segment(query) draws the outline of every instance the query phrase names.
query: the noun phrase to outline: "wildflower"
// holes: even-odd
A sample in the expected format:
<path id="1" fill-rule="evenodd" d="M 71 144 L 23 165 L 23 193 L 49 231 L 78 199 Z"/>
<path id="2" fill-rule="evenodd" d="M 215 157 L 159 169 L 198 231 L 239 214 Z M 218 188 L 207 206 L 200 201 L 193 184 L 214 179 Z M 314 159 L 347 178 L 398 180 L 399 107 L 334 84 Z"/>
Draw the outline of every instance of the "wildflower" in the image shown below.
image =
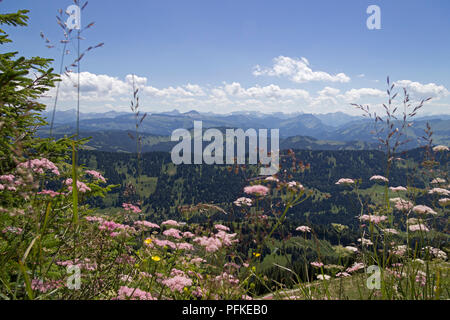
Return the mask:
<path id="1" fill-rule="evenodd" d="M 241 197 L 239 198 L 233 202 L 235 205 L 239 207 L 244 206 L 251 206 L 252 204 L 252 199 L 244 197 Z"/>
<path id="2" fill-rule="evenodd" d="M 160 227 L 156 224 L 152 223 L 148 221 L 136 221 L 135 220 L 134 225 L 144 227 L 150 228 L 154 228 L 159 229 Z"/>
<path id="3" fill-rule="evenodd" d="M 189 261 L 195 264 L 204 263 L 207 261 L 199 257 L 192 259 Z"/>
<path id="4" fill-rule="evenodd" d="M 185 242 L 177 244 L 177 249 L 180 250 L 194 250 L 194 249 L 193 245 Z"/>
<path id="5" fill-rule="evenodd" d="M 254 256 L 257 257 L 261 256 L 261 254 L 259 253 L 253 253 Z"/>
<path id="6" fill-rule="evenodd" d="M 409 228 L 409 230 L 413 232 L 416 231 L 421 231 L 428 232 L 429 230 L 426 226 L 420 223 L 418 224 L 410 225 Z"/>
<path id="7" fill-rule="evenodd" d="M 359 251 L 358 250 L 356 247 L 351 246 L 347 246 L 344 248 L 350 251 L 355 253 Z"/>
<path id="8" fill-rule="evenodd" d="M 47 281 L 49 282 L 44 282 L 41 280 L 37 279 L 33 279 L 31 282 L 31 286 L 32 290 L 38 291 L 42 293 L 45 293 L 51 290 L 62 287 L 63 285 L 61 280 L 57 281 L 58 280 Z"/>
<path id="9" fill-rule="evenodd" d="M 336 277 L 347 277 L 351 276 L 349 273 L 345 272 L 340 272 L 336 274 Z"/>
<path id="10" fill-rule="evenodd" d="M 442 206 L 446 206 L 450 204 L 450 198 L 443 198 L 439 200 L 439 204 Z"/>
<path id="11" fill-rule="evenodd" d="M 280 182 L 278 181 L 280 180 L 275 177 L 272 176 L 265 178 L 265 181 L 269 181 Z"/>
<path id="12" fill-rule="evenodd" d="M 102 182 L 106 183 L 106 179 L 98 172 L 94 170 L 86 170 L 85 173 L 90 175 L 97 179 L 98 180 L 102 181 Z"/>
<path id="13" fill-rule="evenodd" d="M 321 262 L 311 262 L 310 264 L 315 267 L 319 268 L 323 267 L 324 264 Z"/>
<path id="14" fill-rule="evenodd" d="M 87 191 L 91 191 L 91 187 L 90 189 L 86 184 L 82 182 L 77 180 L 76 184 L 77 186 L 78 191 L 82 193 L 86 193 Z M 71 191 L 72 191 L 72 187 L 73 181 L 70 177 L 69 179 L 65 180 L 65 184 L 68 186 L 68 190 Z"/>
<path id="15" fill-rule="evenodd" d="M 413 208 L 414 204 L 409 201 L 405 200 L 401 198 L 391 198 L 390 200 L 391 202 L 395 202 L 395 208 L 400 211 L 407 211 Z"/>
<path id="16" fill-rule="evenodd" d="M 390 190 L 394 192 L 407 191 L 407 188 L 402 186 L 398 186 L 396 187 L 389 187 Z"/>
<path id="17" fill-rule="evenodd" d="M 317 278 L 320 280 L 329 280 L 332 278 L 328 275 L 323 275 L 319 274 L 318 276 L 317 274 Z"/>
<path id="18" fill-rule="evenodd" d="M 311 228 L 307 226 L 300 226 L 296 228 L 296 231 L 300 231 L 306 233 L 307 233 L 311 232 Z"/>
<path id="19" fill-rule="evenodd" d="M 134 205 L 127 203 L 123 203 L 122 206 L 125 209 L 123 210 L 129 211 L 133 211 L 135 213 L 140 213 L 142 210 L 138 207 Z"/>
<path id="20" fill-rule="evenodd" d="M 436 215 L 437 213 L 432 209 L 427 206 L 423 205 L 416 205 L 418 206 L 414 206 L 412 210 L 416 213 L 421 214 L 429 214 Z"/>
<path id="21" fill-rule="evenodd" d="M 388 182 L 389 182 L 389 180 L 383 176 L 379 175 L 376 175 L 372 176 L 369 180 Z"/>
<path id="22" fill-rule="evenodd" d="M 261 185 L 254 185 L 252 186 L 248 186 L 244 188 L 244 192 L 248 194 L 253 194 L 260 195 L 264 196 L 268 194 L 269 190 L 270 189 L 266 187 Z"/>
<path id="23" fill-rule="evenodd" d="M 360 238 L 359 237 L 358 242 L 361 242 L 363 246 L 364 245 L 368 245 L 366 246 L 373 245 L 372 241 L 368 239 Z"/>
<path id="24" fill-rule="evenodd" d="M 355 272 L 361 269 L 365 269 L 363 268 L 365 267 L 363 263 L 359 262 L 360 263 L 355 262 L 352 266 L 346 269 L 346 272 L 350 273 Z"/>
<path id="25" fill-rule="evenodd" d="M 124 299 L 137 300 L 156 300 L 156 298 L 152 297 L 151 293 L 143 291 L 138 288 L 130 288 L 125 286 L 121 286 L 118 291 L 118 295 L 117 299 L 126 300 Z"/>
<path id="26" fill-rule="evenodd" d="M 3 181 L 10 182 L 8 183 L 13 183 L 15 178 L 15 176 L 11 174 L 7 174 L 9 175 L 4 175 L 0 176 L 0 180 Z"/>
<path id="27" fill-rule="evenodd" d="M 393 254 L 400 256 L 402 256 L 406 253 L 407 247 L 406 245 L 400 245 L 396 247 L 393 250 Z"/>
<path id="28" fill-rule="evenodd" d="M 436 258 L 444 260 L 444 261 L 447 260 L 447 254 L 443 251 L 437 248 L 429 247 L 431 246 L 426 246 L 424 249 L 434 256 Z"/>
<path id="29" fill-rule="evenodd" d="M 161 283 L 165 285 L 172 291 L 177 291 L 181 293 L 183 292 L 184 287 L 187 287 L 192 285 L 192 281 L 190 278 L 183 276 L 175 276 L 175 277 L 162 280 Z"/>
<path id="30" fill-rule="evenodd" d="M 192 240 L 202 246 L 204 246 L 207 252 L 214 252 L 220 249 L 222 245 L 222 244 L 220 240 L 213 237 L 209 237 L 202 236 L 204 237 L 197 237 Z"/>
<path id="31" fill-rule="evenodd" d="M 387 218 L 387 216 L 383 216 L 369 215 L 362 215 L 360 218 L 361 221 L 369 221 L 375 224 L 379 224 L 381 222 L 385 221 Z"/>
<path id="32" fill-rule="evenodd" d="M 426 274 L 425 272 L 418 270 L 420 271 L 417 271 L 416 277 L 415 281 L 421 286 L 424 287 L 426 284 L 427 279 Z"/>
<path id="33" fill-rule="evenodd" d="M 390 228 L 381 229 L 384 231 L 382 232 L 393 234 L 399 234 L 397 230 L 395 229 Z"/>
<path id="34" fill-rule="evenodd" d="M 230 228 L 229 228 L 225 226 L 220 224 L 216 224 L 214 227 L 218 230 L 226 231 L 230 231 Z"/>
<path id="35" fill-rule="evenodd" d="M 150 238 L 148 238 L 144 240 L 144 242 L 146 245 L 150 245 L 152 243 L 152 239 Z"/>
<path id="36" fill-rule="evenodd" d="M 167 240 L 164 240 L 154 239 L 152 243 L 152 244 L 156 245 L 160 247 L 169 247 L 175 250 L 176 248 L 176 244 L 171 241 Z"/>
<path id="37" fill-rule="evenodd" d="M 442 145 L 438 145 L 438 146 L 433 147 L 433 150 L 434 152 L 449 151 L 449 148 L 446 146 Z"/>
<path id="38" fill-rule="evenodd" d="M 300 190 L 304 190 L 304 186 L 299 183 L 295 181 L 290 181 L 292 182 L 288 182 L 287 186 L 289 190 L 290 189 L 295 191 Z"/>
<path id="39" fill-rule="evenodd" d="M 56 175 L 60 175 L 59 171 L 57 167 L 54 163 L 49 160 L 45 158 L 41 158 L 43 159 L 34 159 L 18 164 L 17 168 L 29 168 L 33 170 L 34 172 L 38 173 L 43 174 L 45 170 L 49 170 L 53 172 L 52 173 Z"/>
<path id="40" fill-rule="evenodd" d="M 436 178 L 432 180 L 431 183 L 432 184 L 439 184 L 444 183 L 447 181 L 444 179 L 440 178 Z"/>
<path id="41" fill-rule="evenodd" d="M 447 190 L 442 188 L 434 188 L 432 189 L 427 193 L 432 194 L 437 194 L 445 196 L 450 196 L 450 191 Z"/>
<path id="42" fill-rule="evenodd" d="M 347 178 L 343 178 L 339 179 L 336 183 L 337 185 L 344 184 L 354 184 L 355 182 L 355 180 Z"/>
<path id="43" fill-rule="evenodd" d="M 43 190 L 39 192 L 36 194 L 48 195 L 53 198 L 54 197 L 58 196 L 56 195 L 61 195 L 61 193 L 50 190 Z"/>
<path id="44" fill-rule="evenodd" d="M 168 221 L 164 221 L 161 225 L 162 225 L 177 226 L 175 227 L 181 226 L 181 224 L 174 220 L 166 220 Z"/>
<path id="45" fill-rule="evenodd" d="M 160 261 L 162 259 L 158 256 L 152 256 L 151 259 L 156 262 Z"/>
<path id="46" fill-rule="evenodd" d="M 169 229 L 164 231 L 163 234 L 163 235 L 168 236 L 170 236 L 177 239 L 181 239 L 183 237 L 180 235 L 180 231 L 177 229 L 171 228 Z"/>
<path id="47" fill-rule="evenodd" d="M 186 232 L 185 232 L 181 235 L 185 238 L 192 238 L 196 235 L 188 231 Z"/>

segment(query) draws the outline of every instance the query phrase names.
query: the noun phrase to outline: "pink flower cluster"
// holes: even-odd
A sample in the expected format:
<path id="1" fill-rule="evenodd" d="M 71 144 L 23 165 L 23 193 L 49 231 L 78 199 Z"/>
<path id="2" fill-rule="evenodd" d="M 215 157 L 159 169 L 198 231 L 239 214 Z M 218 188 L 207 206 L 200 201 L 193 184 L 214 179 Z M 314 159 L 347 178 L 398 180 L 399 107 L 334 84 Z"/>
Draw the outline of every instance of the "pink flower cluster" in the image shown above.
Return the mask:
<path id="1" fill-rule="evenodd" d="M 171 278 L 165 279 L 160 282 L 165 285 L 172 291 L 177 291 L 181 293 L 183 292 L 184 287 L 188 287 L 192 285 L 192 280 L 189 278 L 185 276 L 178 275 Z"/>
<path id="2" fill-rule="evenodd" d="M 355 262 L 352 266 L 346 269 L 346 272 L 349 273 L 355 272 L 361 269 L 364 269 L 364 264 L 362 263 L 357 263 Z"/>
<path id="3" fill-rule="evenodd" d="M 94 170 L 86 170 L 85 173 L 90 175 L 97 179 L 98 180 L 102 181 L 102 182 L 106 183 L 106 179 L 98 172 Z"/>
<path id="4" fill-rule="evenodd" d="M 300 226 L 296 228 L 296 231 L 300 231 L 305 233 L 309 233 L 311 232 L 311 228 L 307 226 Z"/>
<path id="5" fill-rule="evenodd" d="M 407 188 L 402 186 L 398 186 L 396 187 L 389 187 L 390 190 L 394 192 L 407 191 Z"/>
<path id="6" fill-rule="evenodd" d="M 56 264 L 62 266 L 73 266 L 73 265 L 77 266 L 81 269 L 92 271 L 96 270 L 97 266 L 97 264 L 95 263 L 91 263 L 90 259 L 86 258 L 82 260 L 79 259 L 75 259 L 75 261 L 71 260 L 61 261 L 57 261 Z"/>
<path id="7" fill-rule="evenodd" d="M 129 211 L 133 211 L 135 213 L 140 213 L 142 210 L 138 207 L 132 204 L 128 203 L 123 203 L 122 206 L 125 209 L 123 210 Z"/>
<path id="8" fill-rule="evenodd" d="M 239 198 L 233 202 L 235 205 L 239 207 L 244 206 L 251 206 L 252 204 L 252 199 L 244 197 L 241 197 Z"/>
<path id="9" fill-rule="evenodd" d="M 110 232 L 110 236 L 112 237 L 116 237 L 123 233 L 127 234 L 136 232 L 136 229 L 127 225 L 122 224 L 112 221 L 106 220 L 100 217 L 90 216 L 88 216 L 84 218 L 90 222 L 98 222 L 99 224 L 98 229 L 100 230 L 104 230 Z"/>
<path id="10" fill-rule="evenodd" d="M 125 286 L 121 286 L 118 291 L 118 295 L 117 299 L 122 300 L 158 300 L 152 296 L 150 292 L 146 292 L 138 288 L 132 288 Z"/>
<path id="11" fill-rule="evenodd" d="M 222 274 L 215 277 L 215 281 L 219 282 L 222 286 L 226 283 L 233 285 L 238 285 L 239 283 L 239 279 L 238 279 L 231 274 L 227 273 L 228 272 L 223 272 Z"/>
<path id="12" fill-rule="evenodd" d="M 391 198 L 390 201 L 395 203 L 395 208 L 400 211 L 407 211 L 411 210 L 414 206 L 410 201 L 405 200 L 401 198 Z"/>
<path id="13" fill-rule="evenodd" d="M 174 220 L 169 220 L 162 222 L 161 226 L 162 225 L 166 225 L 175 226 L 177 227 L 182 225 L 181 224 Z"/>
<path id="14" fill-rule="evenodd" d="M 230 231 L 230 228 L 227 227 L 221 224 L 217 224 L 213 227 L 215 227 L 215 229 L 225 231 Z"/>
<path id="15" fill-rule="evenodd" d="M 51 290 L 62 287 L 63 285 L 61 280 L 53 280 L 46 282 L 41 281 L 43 280 L 37 279 L 33 279 L 31 283 L 31 286 L 32 290 L 42 292 L 40 293 L 45 293 Z"/>
<path id="16" fill-rule="evenodd" d="M 428 232 L 429 230 L 424 224 L 420 224 L 421 223 L 417 224 L 411 225 L 409 227 L 409 230 L 413 232 L 418 231 Z"/>
<path id="17" fill-rule="evenodd" d="M 386 220 L 387 218 L 387 216 L 383 216 L 369 215 L 362 215 L 360 218 L 361 221 L 367 221 L 371 222 L 375 224 L 378 224 Z"/>
<path id="18" fill-rule="evenodd" d="M 78 180 L 77 181 L 77 187 L 78 191 L 82 193 L 86 193 L 87 191 L 91 191 L 91 189 L 84 183 Z M 72 191 L 73 180 L 70 178 L 68 179 L 66 179 L 65 182 L 66 186 L 68 186 L 68 190 L 71 191 Z"/>
<path id="19" fill-rule="evenodd" d="M 194 246 L 191 244 L 184 242 L 182 243 L 180 243 L 176 244 L 177 249 L 180 250 L 192 250 L 190 251 L 194 250 Z"/>
<path id="20" fill-rule="evenodd" d="M 296 191 L 299 190 L 304 190 L 304 189 L 303 185 L 295 181 L 290 181 L 292 182 L 288 182 L 287 185 L 288 189 L 291 189 Z"/>
<path id="21" fill-rule="evenodd" d="M 161 247 L 169 247 L 175 250 L 177 247 L 175 243 L 169 240 L 167 240 L 153 239 L 151 243 L 148 246 L 152 248 L 155 245 Z"/>
<path id="22" fill-rule="evenodd" d="M 53 198 L 57 196 L 62 194 L 63 193 L 56 192 L 52 190 L 43 190 L 39 192 L 36 194 L 47 195 L 48 195 Z"/>
<path id="23" fill-rule="evenodd" d="M 378 181 L 387 182 L 389 181 L 386 177 L 379 175 L 375 175 L 373 176 L 368 180 L 373 181 L 371 180 Z"/>
<path id="24" fill-rule="evenodd" d="M 148 221 L 135 221 L 134 224 L 136 226 L 144 227 L 152 229 L 151 228 L 159 229 L 160 227 L 156 224 L 152 223 Z"/>
<path id="25" fill-rule="evenodd" d="M 421 214 L 430 214 L 435 215 L 437 214 L 434 210 L 427 206 L 423 205 L 416 205 L 418 206 L 414 206 L 412 210 L 416 213 Z"/>
<path id="26" fill-rule="evenodd" d="M 262 196 L 264 196 L 268 194 L 269 190 L 269 188 L 261 185 L 255 185 L 251 186 L 247 186 L 244 188 L 244 192 L 248 194 L 264 195 Z"/>
<path id="27" fill-rule="evenodd" d="M 44 170 L 49 170 L 56 175 L 60 175 L 60 173 L 57 167 L 54 163 L 49 160 L 45 158 L 41 158 L 43 159 L 34 159 L 18 164 L 17 168 L 29 168 L 33 170 L 34 172 L 42 174 L 46 171 Z"/>
<path id="28" fill-rule="evenodd" d="M 4 183 L 5 184 L 0 184 L 0 191 L 6 189 L 10 191 L 17 191 L 16 185 L 21 185 L 23 184 L 20 180 L 14 181 L 15 177 L 14 175 L 10 174 L 7 175 L 4 175 L 0 176 L 0 181 L 3 181 Z"/>
<path id="29" fill-rule="evenodd" d="M 310 264 L 315 267 L 320 268 L 324 266 L 325 265 L 321 262 L 311 262 Z"/>
<path id="30" fill-rule="evenodd" d="M 164 231 L 163 234 L 164 235 L 169 237 L 169 236 L 177 239 L 181 239 L 182 237 L 179 230 L 174 228 L 170 228 L 170 229 Z"/>
<path id="31" fill-rule="evenodd" d="M 355 180 L 347 178 L 342 178 L 338 180 L 335 184 L 339 185 L 342 184 L 354 184 L 355 182 Z"/>

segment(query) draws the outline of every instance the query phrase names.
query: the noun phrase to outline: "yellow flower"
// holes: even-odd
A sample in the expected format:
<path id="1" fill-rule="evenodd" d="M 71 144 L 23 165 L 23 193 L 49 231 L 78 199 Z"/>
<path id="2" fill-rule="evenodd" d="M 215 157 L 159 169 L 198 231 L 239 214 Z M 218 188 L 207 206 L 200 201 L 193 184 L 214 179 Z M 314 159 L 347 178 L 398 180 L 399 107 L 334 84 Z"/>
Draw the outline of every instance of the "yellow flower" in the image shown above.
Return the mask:
<path id="1" fill-rule="evenodd" d="M 148 245 L 151 244 L 152 240 L 151 238 L 148 238 L 144 240 L 144 243 Z"/>
<path id="2" fill-rule="evenodd" d="M 251 269 L 253 272 L 256 272 L 256 267 L 253 266 Z"/>
<path id="3" fill-rule="evenodd" d="M 152 260 L 157 262 L 161 260 L 162 259 L 158 256 L 152 256 Z"/>
<path id="4" fill-rule="evenodd" d="M 252 254 L 256 257 L 258 257 L 262 254 L 258 253 L 254 253 Z"/>

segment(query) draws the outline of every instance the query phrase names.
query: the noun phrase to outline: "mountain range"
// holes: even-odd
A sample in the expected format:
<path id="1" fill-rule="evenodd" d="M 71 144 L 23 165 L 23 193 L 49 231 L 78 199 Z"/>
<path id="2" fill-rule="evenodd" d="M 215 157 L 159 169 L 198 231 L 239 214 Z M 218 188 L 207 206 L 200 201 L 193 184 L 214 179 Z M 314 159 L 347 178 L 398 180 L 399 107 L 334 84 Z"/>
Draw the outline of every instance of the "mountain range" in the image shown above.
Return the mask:
<path id="1" fill-rule="evenodd" d="M 173 131 L 179 128 L 192 129 L 194 121 L 202 121 L 204 128 L 240 128 L 244 130 L 252 128 L 257 130 L 263 128 L 280 130 L 280 148 L 311 149 L 309 150 L 374 149 L 378 139 L 371 133 L 374 122 L 361 116 L 353 116 L 341 112 L 322 114 L 296 113 L 290 114 L 279 113 L 267 114 L 256 112 L 235 112 L 228 114 L 201 113 L 197 111 L 191 111 L 181 114 L 177 109 L 169 112 L 149 113 L 140 126 L 139 130 L 143 140 L 143 151 L 165 151 L 170 150 L 174 143 L 169 140 Z M 135 143 L 129 137 L 129 133 L 133 135 L 136 121 L 135 115 L 129 112 L 119 112 L 112 111 L 103 113 L 80 113 L 80 137 L 94 137 L 88 146 L 96 150 L 131 152 L 135 149 Z M 415 119 L 412 127 L 408 128 L 407 133 L 408 137 L 411 141 L 406 148 L 413 148 L 419 145 L 418 141 L 423 135 L 428 122 L 433 130 L 433 143 L 450 145 L 450 115 L 435 115 Z M 55 137 L 74 134 L 76 126 L 76 111 L 74 109 L 65 111 L 57 111 L 55 115 L 54 132 Z M 41 128 L 39 133 L 42 137 L 48 135 L 48 126 Z M 45 112 L 41 115 L 49 122 L 52 117 L 52 112 Z M 401 124 L 393 122 L 397 127 Z"/>

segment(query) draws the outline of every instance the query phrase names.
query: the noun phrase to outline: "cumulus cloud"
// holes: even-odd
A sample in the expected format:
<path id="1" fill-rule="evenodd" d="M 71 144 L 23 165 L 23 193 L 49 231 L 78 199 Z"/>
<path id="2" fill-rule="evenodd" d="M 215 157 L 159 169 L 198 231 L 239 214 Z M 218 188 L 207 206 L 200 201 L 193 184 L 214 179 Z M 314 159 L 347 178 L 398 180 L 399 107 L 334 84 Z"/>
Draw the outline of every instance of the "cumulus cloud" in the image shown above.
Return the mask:
<path id="1" fill-rule="evenodd" d="M 313 91 L 297 88 L 282 87 L 276 84 L 245 86 L 238 82 L 224 83 L 217 85 L 203 85 L 189 83 L 182 85 L 159 88 L 150 84 L 146 77 L 135 75 L 127 75 L 123 78 L 87 72 L 80 73 L 81 107 L 83 112 L 114 110 L 126 111 L 129 107 L 134 82 L 135 87 L 139 88 L 141 105 L 146 111 L 157 111 L 178 109 L 184 111 L 195 109 L 201 111 L 210 111 L 220 113 L 227 113 L 231 111 L 248 110 L 268 112 L 326 112 L 343 111 L 352 112 L 353 108 L 349 103 L 361 103 L 378 104 L 383 102 L 386 98 L 386 91 L 375 88 L 351 88 L 344 90 L 336 85 L 332 86 L 326 86 L 319 90 Z M 407 87 L 408 91 L 423 98 L 430 96 L 435 97 L 442 97 L 449 96 L 449 91 L 443 86 L 432 83 L 424 84 L 407 80 L 396 81 L 398 87 Z M 77 98 L 76 82 L 78 74 L 72 74 L 71 77 L 63 76 L 60 89 L 59 101 L 64 108 L 73 108 Z M 434 105 L 439 110 L 443 110 L 448 104 L 448 100 L 442 100 L 442 105 Z M 310 63 L 303 57 L 300 61 L 306 65 Z M 52 97 L 55 93 L 54 88 L 48 96 Z M 44 103 L 50 105 L 49 100 L 42 99 Z"/>
<path id="2" fill-rule="evenodd" d="M 348 102 L 354 102 L 359 100 L 364 97 L 384 97 L 386 94 L 386 92 L 378 89 L 372 88 L 360 88 L 358 89 L 351 89 L 347 91 L 343 94 L 342 95 L 338 95 L 338 98 L 340 98 Z"/>
<path id="3" fill-rule="evenodd" d="M 309 95 L 308 91 L 301 89 L 281 88 L 277 85 L 272 84 L 267 86 L 256 86 L 250 87 L 246 89 L 242 87 L 240 83 L 234 82 L 231 84 L 224 84 L 223 90 L 226 94 L 233 97 L 244 98 L 278 98 L 282 99 L 285 98 L 289 98 L 308 99 Z"/>
<path id="4" fill-rule="evenodd" d="M 425 99 L 429 97 L 439 99 L 443 97 L 448 96 L 450 93 L 443 85 L 438 85 L 434 83 L 423 84 L 418 82 L 414 82 L 410 80 L 400 80 L 393 83 L 397 86 L 406 88 L 406 89 L 413 99 L 414 98 L 421 99 Z"/>
<path id="5" fill-rule="evenodd" d="M 345 73 L 340 73 L 333 75 L 323 71 L 313 71 L 310 66 L 309 61 L 303 57 L 299 59 L 282 56 L 280 56 L 273 59 L 273 66 L 268 68 L 263 68 L 257 64 L 254 68 L 253 75 L 258 76 L 267 76 L 288 77 L 292 82 L 301 83 L 313 81 L 324 81 L 345 83 L 350 81 L 350 79 Z"/>

